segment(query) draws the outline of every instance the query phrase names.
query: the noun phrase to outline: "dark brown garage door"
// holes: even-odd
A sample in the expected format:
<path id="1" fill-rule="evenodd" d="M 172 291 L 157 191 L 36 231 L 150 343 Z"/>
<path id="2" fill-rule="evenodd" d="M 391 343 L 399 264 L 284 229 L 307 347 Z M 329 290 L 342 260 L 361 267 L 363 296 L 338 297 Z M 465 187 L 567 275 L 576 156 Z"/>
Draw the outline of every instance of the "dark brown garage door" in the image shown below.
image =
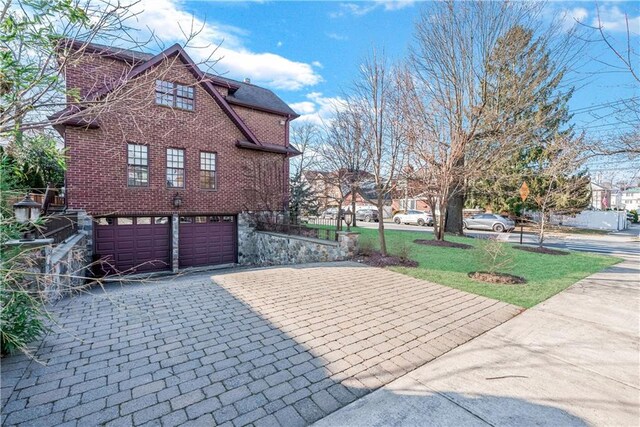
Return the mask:
<path id="1" fill-rule="evenodd" d="M 95 269 L 96 273 L 100 276 L 117 273 L 138 273 L 165 270 L 171 267 L 170 253 L 171 243 L 171 223 L 169 217 L 118 217 L 114 218 L 98 218 L 95 227 L 94 253 L 99 262 Z"/>
<path id="2" fill-rule="evenodd" d="M 237 250 L 236 241 L 236 218 L 232 216 L 210 216 L 192 216 L 180 218 L 179 239 L 179 266 L 184 267 L 214 265 L 235 263 Z"/>

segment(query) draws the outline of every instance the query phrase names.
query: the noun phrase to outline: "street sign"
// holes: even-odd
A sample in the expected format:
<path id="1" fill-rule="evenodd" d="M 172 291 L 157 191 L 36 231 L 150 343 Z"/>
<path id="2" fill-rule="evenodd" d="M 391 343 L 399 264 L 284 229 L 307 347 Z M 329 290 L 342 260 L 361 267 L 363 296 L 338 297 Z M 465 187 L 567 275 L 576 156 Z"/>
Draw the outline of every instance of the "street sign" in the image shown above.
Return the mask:
<path id="1" fill-rule="evenodd" d="M 522 185 L 520 188 L 519 193 L 523 202 L 526 200 L 530 192 L 527 184 L 526 181 L 523 181 Z"/>

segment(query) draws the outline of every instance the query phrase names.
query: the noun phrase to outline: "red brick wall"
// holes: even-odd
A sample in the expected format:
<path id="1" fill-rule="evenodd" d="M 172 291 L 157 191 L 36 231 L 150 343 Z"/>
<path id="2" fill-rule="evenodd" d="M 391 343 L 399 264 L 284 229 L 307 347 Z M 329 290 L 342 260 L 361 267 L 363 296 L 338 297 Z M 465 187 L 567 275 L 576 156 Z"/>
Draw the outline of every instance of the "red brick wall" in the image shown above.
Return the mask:
<path id="1" fill-rule="evenodd" d="M 246 209 L 262 209 L 256 193 L 271 194 L 275 185 L 280 184 L 277 200 L 272 202 L 273 207 L 281 207 L 282 192 L 287 193 L 288 161 L 283 155 L 240 149 L 235 146 L 236 140 L 246 139 L 200 84 L 195 86 L 195 112 L 176 110 L 156 105 L 154 101 L 154 84 L 156 77 L 185 84 L 196 84 L 194 77 L 178 63 L 160 66 L 126 86 L 123 99 L 117 101 L 99 115 L 100 129 L 90 130 L 68 127 L 64 133 L 68 157 L 66 192 L 68 208 L 85 209 L 91 215 L 115 214 L 224 213 L 234 214 Z M 149 187 L 127 187 L 127 142 L 149 145 Z M 185 149 L 185 189 L 166 188 L 166 148 Z M 201 151 L 217 152 L 217 168 L 218 190 L 199 189 L 199 156 Z M 284 127 L 280 126 L 277 132 L 269 133 L 268 126 L 262 126 L 258 113 L 254 111 L 253 127 L 267 142 L 285 144 Z M 258 164 L 262 167 L 274 169 L 273 177 L 282 183 L 261 182 L 258 189 L 252 174 Z M 66 76 L 69 88 L 92 80 L 96 77 L 84 76 L 79 66 Z M 113 69 L 113 76 L 121 73 L 123 68 L 115 61 L 106 60 L 105 64 Z M 176 192 L 183 198 L 183 207 L 179 210 L 173 209 L 172 200 Z M 273 122 L 271 115 L 265 113 L 265 123 Z"/>
<path id="2" fill-rule="evenodd" d="M 268 113 L 240 106 L 231 105 L 260 141 L 281 145 L 284 145 L 286 128 L 287 124 L 283 116 Z M 285 125 L 280 124 L 281 121 L 285 121 Z"/>
<path id="3" fill-rule="evenodd" d="M 82 55 L 72 53 L 67 59 L 65 70 L 66 85 L 68 90 L 73 89 L 79 89 L 82 97 L 85 97 L 88 93 L 98 91 L 122 78 L 131 70 L 133 66 L 124 62 L 113 59 L 102 57 L 97 54 L 91 54 L 87 53 Z"/>

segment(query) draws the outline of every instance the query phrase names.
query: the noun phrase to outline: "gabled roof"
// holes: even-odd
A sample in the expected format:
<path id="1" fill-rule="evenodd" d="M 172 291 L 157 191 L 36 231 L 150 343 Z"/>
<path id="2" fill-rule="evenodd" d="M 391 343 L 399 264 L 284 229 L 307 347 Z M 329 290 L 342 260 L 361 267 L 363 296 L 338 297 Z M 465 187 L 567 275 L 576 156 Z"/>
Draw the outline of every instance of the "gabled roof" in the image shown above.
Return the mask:
<path id="1" fill-rule="evenodd" d="M 156 66 L 168 58 L 177 57 L 183 62 L 196 79 L 230 119 L 239 129 L 247 141 L 238 141 L 236 145 L 240 148 L 256 149 L 294 156 L 301 153 L 293 147 L 287 147 L 261 142 L 247 126 L 225 98 L 213 85 L 216 84 L 228 87 L 230 91 L 238 91 L 243 86 L 261 89 L 252 91 L 261 95 L 256 98 L 268 100 L 275 104 L 274 98 L 284 105 L 287 105 L 276 96 L 268 90 L 244 83 L 243 84 L 227 79 L 221 80 L 214 76 L 208 75 L 202 72 L 179 44 L 175 44 L 162 52 L 149 58 L 140 56 L 134 57 L 135 51 L 119 51 L 99 45 L 92 44 L 81 46 L 91 52 L 98 51 L 102 54 L 110 55 L 116 57 L 128 56 L 134 66 L 127 75 L 114 84 L 94 93 L 88 95 L 87 99 L 98 100 L 116 88 L 144 73 Z M 52 120 L 58 120 L 66 116 L 70 117 L 66 124 L 73 126 L 99 127 L 98 121 L 79 118 L 75 115 L 81 110 L 76 106 L 70 106 L 48 117 Z M 248 103 L 255 99 L 248 95 L 251 91 L 245 91 L 243 97 Z M 290 118 L 296 118 L 289 114 L 285 114 Z M 290 111 L 295 113 L 287 106 Z"/>
<path id="2" fill-rule="evenodd" d="M 377 201 L 378 196 L 378 192 L 374 181 L 367 181 L 362 183 L 358 185 L 357 193 L 361 196 L 366 200 L 370 202 Z M 383 199 L 385 202 L 389 202 L 393 200 L 392 195 L 388 192 L 383 195 Z M 349 187 L 345 193 L 345 197 L 349 195 L 351 191 Z"/>
<path id="3" fill-rule="evenodd" d="M 286 103 L 270 90 L 259 86 L 204 72 L 203 75 L 212 80 L 215 85 L 228 88 L 230 93 L 226 98 L 229 103 L 256 109 L 295 118 L 300 117 L 297 113 L 289 107 Z M 80 49 L 89 53 L 97 53 L 104 57 L 111 58 L 129 63 L 134 65 L 151 60 L 155 55 L 145 52 L 121 48 L 117 48 L 96 43 L 90 43 L 74 40 L 69 40 L 65 47 Z"/>
<path id="4" fill-rule="evenodd" d="M 211 96 L 223 111 L 240 130 L 249 142 L 253 143 L 259 146 L 262 144 L 231 107 L 220 93 L 215 89 L 211 80 L 206 78 L 204 73 L 202 72 L 179 44 L 175 44 L 164 51 L 156 55 L 147 61 L 135 66 L 125 78 L 123 83 L 128 81 L 144 73 L 169 58 L 176 56 L 182 60 L 194 77 Z"/>

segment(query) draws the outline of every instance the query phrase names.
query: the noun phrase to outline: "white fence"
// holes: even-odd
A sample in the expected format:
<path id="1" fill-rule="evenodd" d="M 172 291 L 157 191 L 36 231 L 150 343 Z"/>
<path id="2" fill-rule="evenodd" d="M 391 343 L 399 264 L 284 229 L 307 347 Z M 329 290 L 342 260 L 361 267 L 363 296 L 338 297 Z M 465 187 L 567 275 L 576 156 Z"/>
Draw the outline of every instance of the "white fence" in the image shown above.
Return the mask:
<path id="1" fill-rule="evenodd" d="M 551 224 L 560 225 L 580 228 L 606 230 L 611 230 L 615 231 L 627 229 L 628 225 L 626 211 L 584 211 L 574 216 L 564 215 L 553 215 L 551 218 Z"/>

